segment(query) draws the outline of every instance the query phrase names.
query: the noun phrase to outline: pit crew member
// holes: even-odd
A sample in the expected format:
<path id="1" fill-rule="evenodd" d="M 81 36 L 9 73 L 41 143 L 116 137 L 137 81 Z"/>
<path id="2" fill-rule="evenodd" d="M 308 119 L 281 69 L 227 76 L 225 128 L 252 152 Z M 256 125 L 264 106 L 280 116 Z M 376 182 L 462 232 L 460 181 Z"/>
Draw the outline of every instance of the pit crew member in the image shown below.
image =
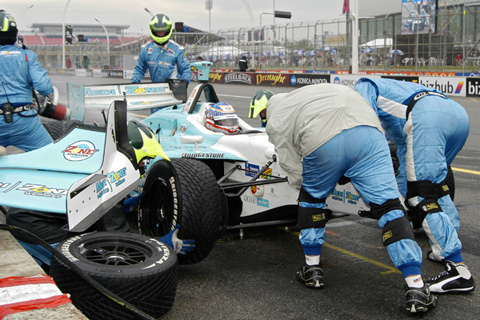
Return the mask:
<path id="1" fill-rule="evenodd" d="M 31 110 L 32 100 L 32 87 L 42 95 L 51 97 L 53 90 L 52 84 L 45 71 L 37 60 L 37 55 L 28 49 L 15 44 L 18 31 L 16 22 L 12 16 L 1 9 L 0 14 L 0 146 L 14 146 L 25 151 L 35 150 L 51 143 L 52 139 L 42 124 L 35 110 Z"/>
<path id="2" fill-rule="evenodd" d="M 383 242 L 393 263 L 401 272 L 407 284 L 406 289 L 407 310 L 413 313 L 427 311 L 435 306 L 437 298 L 430 292 L 429 285 L 423 281 L 421 274 L 421 250 L 414 239 L 414 233 L 399 199 L 400 195 L 396 183 L 389 148 L 378 118 L 366 101 L 355 91 L 345 86 L 332 84 L 319 84 L 304 87 L 291 92 L 273 95 L 267 105 L 267 125 L 266 130 L 270 141 L 274 144 L 279 157 L 279 162 L 288 175 L 289 182 L 300 191 L 299 196 L 298 228 L 300 229 L 300 240 L 305 256 L 305 261 L 297 275 L 297 280 L 311 288 L 322 288 L 324 284 L 323 272 L 320 256 L 325 237 L 325 226 L 330 214 L 325 205 L 326 198 L 334 189 L 337 182 L 343 176 L 350 179 L 371 209 L 372 215 L 383 230 Z"/>
<path id="3" fill-rule="evenodd" d="M 465 143 L 469 132 L 469 118 L 463 107 L 437 90 L 416 83 L 386 79 L 375 79 L 363 78 L 356 82 L 355 88 L 369 103 L 379 118 L 389 140 L 393 141 L 397 147 L 397 154 L 400 165 L 397 180 L 401 194 L 406 198 L 406 205 L 410 208 L 409 214 L 414 215 L 413 219 L 420 221 L 430 241 L 432 252 L 427 253 L 430 260 L 444 261 L 446 270 L 439 275 L 427 280 L 431 287 L 431 291 L 437 293 L 474 291 L 475 283 L 461 255 L 462 246 L 457 233 L 459 226 L 459 214 L 449 194 L 448 187 L 444 181 L 447 175 L 448 167 Z"/>
<path id="4" fill-rule="evenodd" d="M 166 82 L 168 78 L 177 79 L 184 79 L 189 84 L 191 76 L 190 64 L 185 55 L 185 49 L 170 38 L 173 32 L 172 23 L 168 16 L 162 14 L 158 14 L 151 18 L 149 26 L 151 36 L 153 41 L 149 42 L 142 46 L 134 71 L 131 81 L 133 83 L 141 83 L 148 68 L 152 82 Z M 152 108 L 150 112 L 154 113 L 159 108 Z"/>
<path id="5" fill-rule="evenodd" d="M 250 108 L 248 118 L 255 118 L 260 115 L 261 123 L 261 127 L 266 127 L 267 122 L 266 117 L 266 106 L 268 101 L 274 93 L 272 91 L 265 89 L 257 91 L 257 92 L 252 99 L 250 104 Z"/>

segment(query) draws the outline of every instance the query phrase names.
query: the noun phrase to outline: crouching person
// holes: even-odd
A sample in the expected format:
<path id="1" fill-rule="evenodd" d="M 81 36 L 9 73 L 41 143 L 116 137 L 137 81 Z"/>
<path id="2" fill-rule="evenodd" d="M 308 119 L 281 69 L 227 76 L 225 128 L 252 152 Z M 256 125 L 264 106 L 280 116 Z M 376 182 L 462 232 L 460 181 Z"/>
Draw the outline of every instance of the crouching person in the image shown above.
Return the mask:
<path id="1" fill-rule="evenodd" d="M 321 84 L 307 86 L 288 93 L 272 95 L 267 105 L 267 125 L 266 130 L 270 140 L 275 145 L 279 158 L 279 162 L 288 175 L 289 182 L 300 190 L 299 201 L 298 224 L 300 230 L 300 240 L 305 256 L 305 262 L 297 273 L 297 279 L 307 287 L 320 288 L 324 286 L 321 252 L 325 237 L 325 226 L 329 216 L 324 200 L 334 189 L 337 182 L 343 176 L 349 178 L 355 186 L 366 203 L 371 206 L 373 216 L 383 230 L 383 242 L 393 263 L 401 272 L 406 282 L 406 300 L 407 310 L 413 313 L 427 311 L 436 305 L 437 298 L 430 292 L 429 285 L 423 281 L 420 268 L 422 256 L 421 250 L 415 241 L 413 232 L 399 199 L 400 195 L 396 183 L 388 144 L 384 136 L 380 121 L 367 102 L 355 91 L 342 85 Z"/>

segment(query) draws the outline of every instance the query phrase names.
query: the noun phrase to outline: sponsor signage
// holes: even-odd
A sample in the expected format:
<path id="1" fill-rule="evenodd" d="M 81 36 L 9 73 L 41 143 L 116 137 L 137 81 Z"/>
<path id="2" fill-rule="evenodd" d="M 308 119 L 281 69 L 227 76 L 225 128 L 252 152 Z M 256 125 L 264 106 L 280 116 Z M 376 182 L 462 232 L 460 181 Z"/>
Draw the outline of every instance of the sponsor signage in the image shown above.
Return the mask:
<path id="1" fill-rule="evenodd" d="M 256 73 L 255 76 L 255 84 L 257 85 L 261 85 L 266 86 L 264 85 L 279 86 L 289 86 L 290 84 L 289 79 L 290 81 L 290 74 L 270 73 Z"/>
<path id="2" fill-rule="evenodd" d="M 290 76 L 290 85 L 293 86 L 299 87 L 314 84 L 330 83 L 330 75 L 314 74 L 293 74 L 291 75 Z"/>
<path id="3" fill-rule="evenodd" d="M 336 75 L 331 75 L 331 83 L 344 85 L 353 89 L 356 83 L 360 78 L 368 76 L 363 75 L 348 75 L 334 74 Z M 379 78 L 379 76 L 378 76 L 372 75 L 374 76 L 369 76 L 368 77 L 373 79 L 375 78 Z"/>
<path id="4" fill-rule="evenodd" d="M 466 96 L 466 90 L 465 86 L 466 78 L 456 77 L 453 78 L 449 77 L 419 77 L 419 83 L 427 87 L 431 87 L 436 89 L 442 92 L 448 96 Z"/>
<path id="5" fill-rule="evenodd" d="M 210 83 L 224 83 L 224 73 L 214 72 L 210 72 L 209 77 Z"/>
<path id="6" fill-rule="evenodd" d="M 229 73 L 224 75 L 224 82 L 225 84 L 230 83 L 237 83 L 242 84 L 253 85 L 254 81 L 254 73 L 241 73 L 236 72 L 232 73 Z"/>
<path id="7" fill-rule="evenodd" d="M 466 96 L 480 96 L 480 78 L 467 78 L 465 92 L 466 92 Z"/>

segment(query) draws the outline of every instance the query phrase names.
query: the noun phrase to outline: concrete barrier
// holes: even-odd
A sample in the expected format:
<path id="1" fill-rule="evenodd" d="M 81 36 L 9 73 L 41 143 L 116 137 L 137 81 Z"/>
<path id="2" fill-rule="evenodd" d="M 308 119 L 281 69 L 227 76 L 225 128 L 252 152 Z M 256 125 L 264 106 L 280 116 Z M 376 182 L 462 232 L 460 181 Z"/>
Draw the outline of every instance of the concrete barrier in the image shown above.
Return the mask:
<path id="1" fill-rule="evenodd" d="M 0 280 L 5 278 L 14 277 L 24 277 L 33 276 L 46 273 L 44 271 L 16 240 L 9 231 L 4 230 L 0 230 Z M 54 308 L 35 309 L 6 315 L 2 320 L 42 320 L 46 319 L 53 320 L 87 320 L 89 319 L 71 303 L 66 303 Z M 29 301 L 28 297 L 24 297 Z"/>

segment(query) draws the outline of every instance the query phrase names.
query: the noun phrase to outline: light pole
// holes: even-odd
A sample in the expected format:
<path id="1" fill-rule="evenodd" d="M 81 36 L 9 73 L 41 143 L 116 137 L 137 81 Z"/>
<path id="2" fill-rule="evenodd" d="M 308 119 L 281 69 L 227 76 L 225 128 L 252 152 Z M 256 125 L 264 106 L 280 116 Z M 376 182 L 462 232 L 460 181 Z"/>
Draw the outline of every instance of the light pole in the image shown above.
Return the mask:
<path id="1" fill-rule="evenodd" d="M 101 25 L 104 30 L 106 34 L 107 42 L 107 65 L 109 69 L 110 67 L 110 59 L 109 42 L 109 37 L 108 32 L 105 26 L 96 18 L 95 17 L 95 21 L 96 21 Z"/>
<path id="2" fill-rule="evenodd" d="M 354 11 L 352 15 L 352 19 L 354 19 L 353 25 L 352 40 L 352 74 L 358 74 L 358 22 L 359 18 L 358 3 L 359 0 L 354 0 Z"/>
<path id="3" fill-rule="evenodd" d="M 27 11 L 35 5 L 32 4 L 26 7 L 26 8 L 22 13 L 17 19 L 17 21 L 20 21 L 23 16 L 26 12 Z"/>
<path id="4" fill-rule="evenodd" d="M 68 6 L 71 0 L 67 0 L 67 2 L 64 9 L 62 23 L 62 68 L 65 69 L 65 30 L 65 17 L 67 9 Z"/>
<path id="5" fill-rule="evenodd" d="M 260 30 L 259 41 L 259 55 L 258 59 L 259 65 L 259 69 L 261 66 L 261 56 L 260 58 L 261 52 L 261 45 L 262 41 L 261 39 L 263 27 L 262 29 L 262 15 L 265 14 L 270 14 L 274 16 L 275 19 L 275 17 L 287 19 L 291 19 L 292 14 L 290 13 L 292 12 L 274 10 L 273 13 L 267 12 L 262 12 L 260 15 L 260 27 L 259 32 Z"/>
<path id="6" fill-rule="evenodd" d="M 153 18 L 154 14 L 150 12 L 147 8 L 144 8 L 145 11 L 150 14 L 151 18 L 152 16 Z"/>

